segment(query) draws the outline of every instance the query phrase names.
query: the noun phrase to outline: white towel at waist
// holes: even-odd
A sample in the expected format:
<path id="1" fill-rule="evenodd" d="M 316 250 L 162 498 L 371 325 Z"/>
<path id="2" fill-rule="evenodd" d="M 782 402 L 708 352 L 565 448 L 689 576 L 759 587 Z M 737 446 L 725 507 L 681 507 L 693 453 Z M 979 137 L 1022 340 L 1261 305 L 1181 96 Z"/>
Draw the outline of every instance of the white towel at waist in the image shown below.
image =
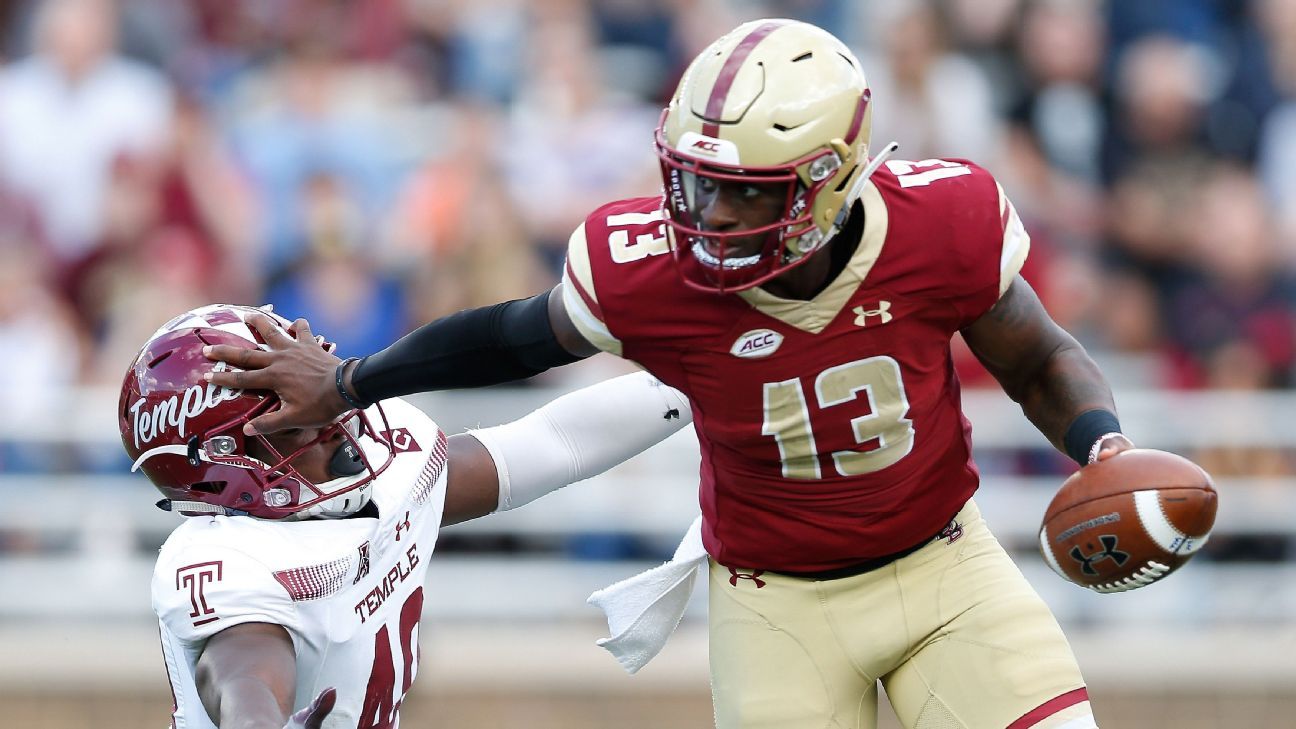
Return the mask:
<path id="1" fill-rule="evenodd" d="M 658 654 L 681 620 L 693 589 L 699 568 L 706 564 L 707 556 L 701 538 L 701 517 L 699 516 L 691 525 L 670 561 L 594 592 L 587 601 L 603 610 L 608 620 L 610 637 L 597 640 L 597 644 L 610 651 L 628 673 L 633 674 Z"/>

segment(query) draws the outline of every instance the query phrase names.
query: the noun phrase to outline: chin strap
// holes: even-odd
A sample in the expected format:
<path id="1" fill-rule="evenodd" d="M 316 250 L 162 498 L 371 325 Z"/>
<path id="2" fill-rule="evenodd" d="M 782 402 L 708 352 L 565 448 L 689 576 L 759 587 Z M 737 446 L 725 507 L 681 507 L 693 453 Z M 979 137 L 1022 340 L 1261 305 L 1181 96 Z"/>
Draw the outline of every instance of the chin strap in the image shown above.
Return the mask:
<path id="1" fill-rule="evenodd" d="M 854 204 L 861 196 L 865 184 L 880 167 L 898 148 L 898 142 L 892 141 L 885 146 L 879 153 L 870 160 L 852 186 L 846 199 L 847 203 L 842 206 L 829 230 L 822 237 L 820 243 L 830 240 L 840 232 L 846 221 Z"/>
<path id="2" fill-rule="evenodd" d="M 898 142 L 892 141 L 885 146 L 869 163 L 865 168 L 860 177 L 854 184 L 850 192 L 850 199 L 857 199 L 862 192 L 863 185 L 892 154 L 898 150 Z"/>
<path id="3" fill-rule="evenodd" d="M 160 510 L 171 512 L 186 512 L 200 514 L 208 514 L 230 516 L 247 516 L 248 512 L 223 506 L 196 501 L 162 499 L 155 504 Z"/>

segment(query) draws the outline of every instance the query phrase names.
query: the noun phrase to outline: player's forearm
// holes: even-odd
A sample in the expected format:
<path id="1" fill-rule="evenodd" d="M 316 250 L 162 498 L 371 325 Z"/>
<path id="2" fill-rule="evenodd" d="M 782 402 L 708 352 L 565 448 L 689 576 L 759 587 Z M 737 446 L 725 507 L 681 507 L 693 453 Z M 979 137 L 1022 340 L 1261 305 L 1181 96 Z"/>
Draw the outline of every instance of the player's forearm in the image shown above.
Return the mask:
<path id="1" fill-rule="evenodd" d="M 250 622 L 224 629 L 207 640 L 195 666 L 195 684 L 200 699 L 209 717 L 223 729 L 260 729 L 264 727 L 283 728 L 293 703 L 296 679 L 296 659 L 292 639 L 285 628 L 277 624 Z"/>
<path id="2" fill-rule="evenodd" d="M 385 349 L 351 365 L 344 378 L 348 390 L 367 403 L 393 397 L 434 390 L 485 386 L 522 379 L 580 358 L 564 350 L 549 322 L 548 305 L 549 291 L 532 298 L 462 311 L 426 324 Z"/>
<path id="3" fill-rule="evenodd" d="M 1067 452 L 1064 439 L 1070 426 L 1084 413 L 1101 409 L 1115 414 L 1115 404 L 1111 389 L 1095 362 L 1079 344 L 1072 340 L 1062 344 L 1012 390 L 1005 386 L 1010 396 L 1020 404 L 1026 417 L 1060 450 Z"/>
<path id="4" fill-rule="evenodd" d="M 288 717 L 287 712 L 283 709 L 270 686 L 256 677 L 232 677 L 215 689 L 215 695 L 211 697 L 219 711 L 211 712 L 211 704 L 204 700 L 208 704 L 209 714 L 218 713 L 217 725 L 223 729 L 283 729 Z"/>
<path id="5" fill-rule="evenodd" d="M 1051 319 L 1029 284 L 1019 275 L 995 305 L 962 332 L 967 345 L 1013 400 L 1019 403 L 1028 419 L 1058 448 L 1082 463 L 1087 463 L 1088 450 L 1096 439 L 1108 432 L 1119 429 L 1111 390 L 1096 364 L 1074 338 Z M 1076 420 L 1088 411 L 1102 416 Z"/>

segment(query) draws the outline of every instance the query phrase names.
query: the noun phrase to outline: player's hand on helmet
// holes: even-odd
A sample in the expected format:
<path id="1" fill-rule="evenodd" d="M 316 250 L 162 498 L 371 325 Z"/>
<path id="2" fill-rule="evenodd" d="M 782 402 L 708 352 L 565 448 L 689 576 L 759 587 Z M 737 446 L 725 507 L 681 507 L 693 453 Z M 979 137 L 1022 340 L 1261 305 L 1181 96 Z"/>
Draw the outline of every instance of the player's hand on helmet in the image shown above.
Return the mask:
<path id="1" fill-rule="evenodd" d="M 1102 461 L 1114 456 L 1121 452 L 1132 449 L 1136 447 L 1128 437 L 1119 433 L 1114 433 L 1103 436 L 1095 443 L 1092 450 L 1093 455 L 1090 459 L 1091 463 Z"/>
<path id="2" fill-rule="evenodd" d="M 336 689 L 329 687 L 321 691 L 311 704 L 295 713 L 290 717 L 284 729 L 320 729 L 324 720 L 334 708 L 336 701 Z"/>
<path id="3" fill-rule="evenodd" d="M 244 428 L 246 433 L 271 433 L 292 428 L 322 427 L 350 408 L 337 392 L 335 386 L 335 369 L 341 361 L 311 331 L 306 319 L 297 319 L 287 334 L 270 317 L 257 314 L 247 319 L 268 345 L 268 350 L 246 348 L 228 345 L 210 345 L 202 351 L 210 360 L 223 361 L 241 371 L 212 372 L 206 376 L 211 383 L 235 389 L 253 389 L 274 390 L 281 402 L 279 409 L 252 419 Z"/>

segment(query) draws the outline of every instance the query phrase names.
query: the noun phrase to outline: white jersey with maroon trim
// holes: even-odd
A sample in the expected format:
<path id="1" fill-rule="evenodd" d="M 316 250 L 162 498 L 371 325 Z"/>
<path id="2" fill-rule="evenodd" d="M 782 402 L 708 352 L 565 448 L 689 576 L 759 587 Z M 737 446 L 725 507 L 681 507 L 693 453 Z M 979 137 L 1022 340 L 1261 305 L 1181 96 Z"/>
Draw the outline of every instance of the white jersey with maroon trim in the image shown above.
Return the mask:
<path id="1" fill-rule="evenodd" d="M 297 658 L 296 708 L 302 707 L 327 686 L 337 688 L 337 704 L 323 725 L 328 729 L 397 727 L 399 706 L 415 675 L 419 661 L 418 639 L 426 570 L 441 524 L 446 484 L 446 436 L 425 414 L 402 400 L 383 401 L 396 454 L 391 465 L 373 482 L 372 499 L 380 516 L 291 522 L 220 516 L 190 518 L 173 532 L 161 549 L 152 581 L 152 602 L 160 621 L 163 652 L 174 695 L 173 727 L 214 728 L 200 700 L 195 683 L 195 666 L 206 640 L 222 630 L 246 622 L 282 624 L 292 638 Z"/>

